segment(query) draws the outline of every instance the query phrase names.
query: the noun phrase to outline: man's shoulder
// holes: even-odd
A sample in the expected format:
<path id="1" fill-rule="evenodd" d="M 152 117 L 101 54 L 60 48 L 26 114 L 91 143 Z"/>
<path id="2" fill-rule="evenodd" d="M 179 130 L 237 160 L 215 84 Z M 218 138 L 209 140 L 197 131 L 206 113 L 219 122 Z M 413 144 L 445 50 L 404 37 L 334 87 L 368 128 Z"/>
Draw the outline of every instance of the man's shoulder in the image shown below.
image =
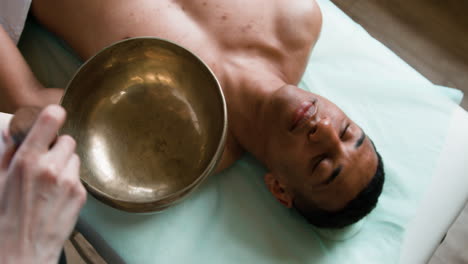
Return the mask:
<path id="1" fill-rule="evenodd" d="M 215 172 L 218 173 L 234 164 L 238 159 L 240 159 L 244 152 L 243 148 L 240 145 L 233 135 L 232 133 L 228 132 L 226 139 L 225 147 L 220 161 L 217 167 Z"/>

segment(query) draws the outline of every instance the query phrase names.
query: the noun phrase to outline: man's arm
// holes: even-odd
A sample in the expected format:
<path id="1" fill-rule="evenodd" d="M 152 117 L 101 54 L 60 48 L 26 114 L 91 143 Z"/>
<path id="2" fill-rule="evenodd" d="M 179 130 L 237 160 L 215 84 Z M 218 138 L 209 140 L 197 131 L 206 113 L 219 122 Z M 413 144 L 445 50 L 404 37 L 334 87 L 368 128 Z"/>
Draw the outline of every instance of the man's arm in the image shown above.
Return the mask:
<path id="1" fill-rule="evenodd" d="M 64 91 L 60 89 L 47 89 L 43 87 L 35 77 L 25 60 L 16 46 L 0 24 L 0 112 L 5 112 L 12 113 L 17 110 L 20 106 L 29 105 L 42 107 L 52 103 L 58 103 Z"/>

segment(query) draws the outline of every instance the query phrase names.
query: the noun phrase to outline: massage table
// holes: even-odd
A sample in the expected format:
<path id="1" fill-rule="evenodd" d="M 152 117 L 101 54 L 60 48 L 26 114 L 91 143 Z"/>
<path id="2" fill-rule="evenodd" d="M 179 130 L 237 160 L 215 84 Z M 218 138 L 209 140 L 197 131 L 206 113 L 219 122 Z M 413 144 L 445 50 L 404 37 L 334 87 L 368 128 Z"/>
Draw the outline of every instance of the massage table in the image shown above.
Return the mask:
<path id="1" fill-rule="evenodd" d="M 320 78 L 333 85 L 333 79 L 349 80 L 356 87 L 371 85 L 359 80 L 369 78 L 369 73 L 380 70 L 373 65 L 362 66 L 366 63 L 377 63 L 399 77 L 393 86 L 424 86 L 436 95 L 440 92 L 440 98 L 445 102 L 440 111 L 444 129 L 440 131 L 440 147 L 436 148 L 429 172 L 424 182 L 424 188 L 414 185 L 402 186 L 410 194 L 401 193 L 409 198 L 411 207 L 403 204 L 391 206 L 401 206 L 403 213 L 393 221 L 391 217 L 385 220 L 389 226 L 398 222 L 400 226 L 395 229 L 374 229 L 375 236 L 396 235 L 388 240 L 388 248 L 379 247 L 356 238 L 371 226 L 370 222 L 380 218 L 372 215 L 390 215 L 385 213 L 372 213 L 368 221 L 342 232 L 338 231 L 308 229 L 295 214 L 289 223 L 288 213 L 268 199 L 267 191 L 261 188 L 261 180 L 244 180 L 260 190 L 263 200 L 257 204 L 267 203 L 267 209 L 260 209 L 288 220 L 285 224 L 315 233 L 318 247 L 314 256 L 305 257 L 306 253 L 288 256 L 270 251 L 261 256 L 252 249 L 235 248 L 228 251 L 214 249 L 213 253 L 205 253 L 200 249 L 200 255 L 209 256 L 208 262 L 217 260 L 226 263 L 239 261 L 261 263 L 285 262 L 292 263 L 344 263 L 363 263 L 367 257 L 370 263 L 378 259 L 380 263 L 424 263 L 428 261 L 468 200 L 468 159 L 465 153 L 468 147 L 468 113 L 456 104 L 461 100 L 460 92 L 442 87 L 436 87 L 369 35 L 328 0 L 318 0 L 325 18 L 322 35 L 312 55 L 310 68 L 306 74 L 303 86 L 315 86 L 309 89 L 339 101 L 341 96 L 320 89 Z M 132 237 L 134 233 L 141 236 L 166 222 L 157 222 L 157 218 L 173 219 L 171 215 L 182 214 L 196 204 L 209 204 L 214 198 L 204 198 L 223 184 L 242 185 L 234 178 L 250 173 L 257 175 L 263 172 L 250 157 L 222 176 L 213 176 L 194 196 L 175 208 L 164 211 L 154 216 L 132 216 L 107 207 L 90 196 L 77 225 L 77 230 L 84 235 L 104 259 L 110 263 L 120 263 L 124 261 L 139 263 L 157 259 L 150 254 L 162 254 L 160 248 L 168 245 L 147 245 L 146 240 Z M 62 53 L 72 53 L 65 45 L 33 22 L 28 23 L 19 46 L 39 80 L 50 85 L 64 85 L 81 62 L 76 58 L 64 58 Z M 174 263 L 186 263 L 187 259 L 175 259 L 177 255 L 169 246 L 164 253 L 167 261 L 174 259 Z M 378 140 L 378 134 L 383 133 L 380 128 L 374 128 L 372 123 L 364 126 L 377 136 L 377 148 L 382 145 L 385 152 L 385 140 Z M 0 112 L 0 128 L 6 127 L 11 116 Z M 216 197 L 221 197 L 225 200 L 234 199 L 227 189 L 223 189 L 224 193 L 217 192 Z M 344 243 L 354 239 L 357 243 L 347 243 L 347 251 L 334 251 L 333 247 L 339 248 Z M 430 99 L 421 99 L 422 111 L 429 103 Z M 178 241 L 177 246 L 195 250 L 191 246 Z M 345 104 L 345 111 L 353 114 L 354 108 Z M 345 46 L 339 46 L 343 35 L 348 39 Z M 329 66 L 339 78 L 327 77 L 330 73 Z M 116 227 L 127 228 L 126 234 L 120 234 Z M 386 180 L 392 182 L 392 166 Z M 45 68 L 44 64 L 49 59 L 55 62 Z M 218 250 L 226 255 L 213 257 L 208 254 L 216 255 Z M 239 210 L 231 202 L 225 207 Z M 344 65 L 334 61 L 344 57 Z M 411 194 L 413 186 L 417 191 L 417 195 Z M 389 83 L 395 80 L 391 78 L 384 82 Z M 368 67 L 360 72 L 359 67 Z M 380 207 L 377 211 L 386 211 Z M 142 222 L 140 226 L 133 223 Z M 206 243 L 210 243 L 207 235 Z M 349 68 L 355 69 L 349 73 Z M 391 202 L 383 201 L 385 205 Z M 253 244 L 253 249 L 259 245 Z M 384 189 L 384 193 L 391 192 Z"/>
<path id="2" fill-rule="evenodd" d="M 438 161 L 434 176 L 425 196 L 416 212 L 414 219 L 410 222 L 403 241 L 401 257 L 401 263 L 427 263 L 445 236 L 448 230 L 463 209 L 468 199 L 468 155 L 466 155 L 468 148 L 468 113 L 460 107 L 457 107 L 451 118 L 447 139 Z"/>
<path id="3" fill-rule="evenodd" d="M 464 154 L 468 147 L 468 113 L 460 107 L 458 107 L 451 118 L 448 135 L 433 179 L 426 195 L 423 199 L 414 219 L 409 224 L 403 243 L 401 257 L 399 263 L 427 263 L 441 242 L 450 227 L 460 213 L 468 199 L 468 179 L 467 175 L 468 167 L 468 158 Z M 108 263 L 122 263 L 123 261 L 118 255 L 93 228 L 82 219 L 79 219 L 77 226 L 77 230 L 81 232 L 100 254 Z M 0 113 L 0 128 L 6 128 L 12 115 L 4 113 Z"/>

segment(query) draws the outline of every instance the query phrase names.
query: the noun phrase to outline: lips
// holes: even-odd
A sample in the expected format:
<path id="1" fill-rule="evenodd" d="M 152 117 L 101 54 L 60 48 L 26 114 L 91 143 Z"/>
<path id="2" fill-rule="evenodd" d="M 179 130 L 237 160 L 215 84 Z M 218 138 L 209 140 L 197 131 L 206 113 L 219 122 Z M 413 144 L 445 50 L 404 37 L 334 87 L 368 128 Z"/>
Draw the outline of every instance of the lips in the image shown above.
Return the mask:
<path id="1" fill-rule="evenodd" d="M 315 101 L 312 102 L 308 101 L 307 102 L 303 102 L 299 108 L 295 111 L 293 115 L 291 128 L 290 131 L 294 131 L 297 127 L 299 127 L 304 123 L 306 122 L 315 115 L 317 111 L 317 107 L 316 106 Z"/>

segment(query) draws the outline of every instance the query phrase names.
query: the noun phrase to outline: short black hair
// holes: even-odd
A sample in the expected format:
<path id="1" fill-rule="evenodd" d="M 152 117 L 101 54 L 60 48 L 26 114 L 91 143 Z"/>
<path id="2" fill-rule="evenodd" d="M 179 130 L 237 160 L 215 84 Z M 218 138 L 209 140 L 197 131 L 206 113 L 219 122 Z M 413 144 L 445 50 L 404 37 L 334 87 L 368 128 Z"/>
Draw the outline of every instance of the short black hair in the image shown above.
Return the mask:
<path id="1" fill-rule="evenodd" d="M 300 196 L 296 196 L 294 200 L 294 208 L 313 225 L 320 228 L 342 228 L 357 222 L 371 212 L 376 206 L 379 197 L 382 191 L 385 177 L 383 162 L 379 153 L 375 150 L 378 160 L 377 170 L 369 184 L 352 200 L 341 210 L 333 212 L 321 209 L 314 205 L 312 205 Z"/>

